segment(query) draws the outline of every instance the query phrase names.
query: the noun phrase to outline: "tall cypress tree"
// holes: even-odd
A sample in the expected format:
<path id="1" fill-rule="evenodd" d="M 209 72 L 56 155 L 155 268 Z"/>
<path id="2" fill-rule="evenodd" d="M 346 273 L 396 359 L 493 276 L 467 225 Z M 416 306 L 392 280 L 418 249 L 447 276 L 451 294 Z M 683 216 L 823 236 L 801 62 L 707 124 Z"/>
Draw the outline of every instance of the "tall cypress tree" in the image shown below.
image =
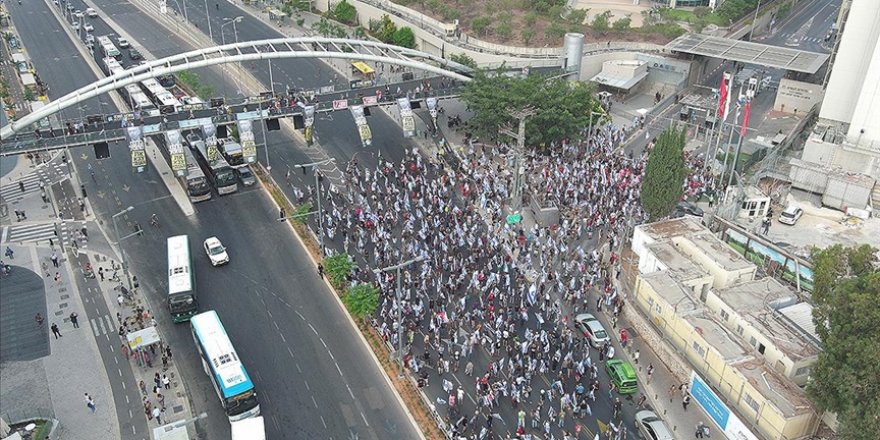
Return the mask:
<path id="1" fill-rule="evenodd" d="M 641 192 L 641 200 L 643 208 L 648 214 L 651 220 L 656 221 L 672 213 L 683 194 L 683 186 L 687 171 L 683 154 L 685 143 L 686 128 L 674 126 L 666 129 L 658 137 L 649 157 Z"/>

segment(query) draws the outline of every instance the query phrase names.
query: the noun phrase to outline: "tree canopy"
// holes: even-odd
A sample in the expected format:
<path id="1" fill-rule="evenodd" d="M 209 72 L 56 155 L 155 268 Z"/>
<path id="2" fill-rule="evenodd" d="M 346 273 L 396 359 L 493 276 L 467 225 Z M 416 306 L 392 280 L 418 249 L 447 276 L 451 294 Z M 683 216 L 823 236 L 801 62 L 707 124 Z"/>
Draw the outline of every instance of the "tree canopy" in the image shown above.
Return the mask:
<path id="1" fill-rule="evenodd" d="M 851 248 L 836 245 L 823 250 L 815 249 L 812 254 L 814 265 L 813 317 L 822 346 L 818 361 L 812 367 L 806 391 L 819 408 L 837 413 L 839 424 L 838 433 L 843 440 L 874 440 L 880 430 L 880 272 L 877 268 L 876 250 L 867 245 Z"/>
<path id="2" fill-rule="evenodd" d="M 361 320 L 374 314 L 379 304 L 379 289 L 370 284 L 365 284 L 361 283 L 350 287 L 342 299 L 352 316 Z"/>
<path id="3" fill-rule="evenodd" d="M 516 121 L 509 112 L 531 107 L 537 112 L 528 118 L 526 124 L 526 145 L 536 145 L 568 138 L 579 138 L 583 129 L 588 126 L 591 112 L 601 110 L 598 104 L 592 97 L 593 87 L 583 82 L 570 82 L 563 79 L 551 79 L 538 75 L 531 75 L 524 78 L 501 75 L 490 75 L 483 72 L 478 72 L 462 93 L 461 98 L 475 114 L 467 123 L 469 129 L 474 135 L 488 139 L 495 140 L 511 138 L 499 134 L 499 128 L 508 125 L 516 129 Z"/>
<path id="4" fill-rule="evenodd" d="M 684 190 L 683 186 L 687 171 L 684 160 L 683 151 L 685 144 L 686 127 L 673 127 L 666 128 L 659 136 L 649 156 L 641 191 L 641 200 L 643 209 L 648 213 L 650 219 L 656 221 L 672 213 L 676 205 L 680 200 Z"/>

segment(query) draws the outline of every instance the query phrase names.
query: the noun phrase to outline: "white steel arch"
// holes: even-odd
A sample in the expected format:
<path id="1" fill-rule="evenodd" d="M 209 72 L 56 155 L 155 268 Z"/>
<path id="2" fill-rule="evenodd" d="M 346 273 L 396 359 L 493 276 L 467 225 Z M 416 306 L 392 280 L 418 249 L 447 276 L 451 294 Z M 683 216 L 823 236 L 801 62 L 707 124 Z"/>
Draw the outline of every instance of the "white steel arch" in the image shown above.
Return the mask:
<path id="1" fill-rule="evenodd" d="M 335 38 L 308 37 L 247 41 L 200 49 L 171 56 L 139 65 L 80 88 L 9 124 L 0 129 L 0 139 L 5 139 L 44 118 L 96 96 L 151 78 L 185 70 L 235 62 L 289 58 L 332 58 L 379 62 L 419 69 L 462 81 L 471 81 L 470 77 L 463 74 L 471 72 L 472 68 L 424 52 L 377 42 Z"/>

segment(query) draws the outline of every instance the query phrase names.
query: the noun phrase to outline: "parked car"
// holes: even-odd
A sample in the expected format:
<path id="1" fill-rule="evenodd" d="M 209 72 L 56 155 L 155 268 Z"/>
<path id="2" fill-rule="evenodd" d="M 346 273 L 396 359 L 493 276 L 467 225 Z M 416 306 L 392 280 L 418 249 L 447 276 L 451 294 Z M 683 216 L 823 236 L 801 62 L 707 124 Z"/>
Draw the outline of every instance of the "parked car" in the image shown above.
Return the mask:
<path id="1" fill-rule="evenodd" d="M 204 241 L 204 249 L 214 267 L 229 263 L 229 257 L 226 249 L 217 237 L 210 237 Z"/>
<path id="2" fill-rule="evenodd" d="M 245 186 L 251 186 L 256 183 L 256 179 L 254 175 L 248 166 L 241 166 L 243 167 L 236 168 L 236 172 L 241 183 Z"/>
<path id="3" fill-rule="evenodd" d="M 797 206 L 791 205 L 786 208 L 780 215 L 778 219 L 779 222 L 785 224 L 790 225 L 794 225 L 799 219 L 803 214 L 803 210 Z"/>
<path id="4" fill-rule="evenodd" d="M 91 18 L 96 18 L 98 15 L 97 11 L 95 9 L 91 8 L 87 8 L 86 10 L 86 14 Z"/>
<path id="5" fill-rule="evenodd" d="M 136 49 L 131 47 L 128 51 L 130 59 L 134 61 L 141 60 L 143 59 L 143 55 Z"/>
<path id="6" fill-rule="evenodd" d="M 657 414 L 649 410 L 643 410 L 636 412 L 635 417 L 636 425 L 643 438 L 647 440 L 674 440 L 674 437 L 671 432 L 663 421 Z"/>
<path id="7" fill-rule="evenodd" d="M 130 47 L 130 44 L 126 38 L 122 37 L 118 37 L 118 40 L 117 38 L 119 48 L 126 48 Z"/>
<path id="8" fill-rule="evenodd" d="M 599 349 L 610 339 L 608 334 L 600 322 L 591 314 L 580 314 L 575 317 L 575 326 L 579 328 L 583 333 L 584 336 L 589 339 L 591 345 L 595 348 Z"/>
<path id="9" fill-rule="evenodd" d="M 95 38 L 93 34 L 90 33 L 85 36 L 85 41 L 87 46 L 90 46 L 94 44 Z"/>
<path id="10" fill-rule="evenodd" d="M 79 21 L 74 21 L 71 23 L 75 31 L 79 31 L 80 27 L 80 25 Z"/>
<path id="11" fill-rule="evenodd" d="M 676 217 L 680 217 L 684 215 L 688 215 L 700 217 L 703 217 L 704 213 L 703 210 L 694 204 L 689 202 L 681 202 L 677 204 L 674 216 Z"/>

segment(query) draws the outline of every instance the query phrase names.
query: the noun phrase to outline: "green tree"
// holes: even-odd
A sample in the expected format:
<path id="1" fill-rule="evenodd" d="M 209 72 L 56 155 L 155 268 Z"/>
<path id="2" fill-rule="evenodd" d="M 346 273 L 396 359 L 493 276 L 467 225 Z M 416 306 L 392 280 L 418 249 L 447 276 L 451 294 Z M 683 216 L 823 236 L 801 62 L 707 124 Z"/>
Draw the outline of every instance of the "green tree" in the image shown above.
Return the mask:
<path id="1" fill-rule="evenodd" d="M 482 35 L 486 35 L 488 28 L 491 23 L 491 19 L 485 16 L 481 16 L 472 20 L 470 28 L 476 33 Z"/>
<path id="2" fill-rule="evenodd" d="M 449 60 L 472 68 L 477 68 L 477 64 L 475 60 L 471 57 L 465 53 L 459 54 L 452 54 L 449 56 Z"/>
<path id="3" fill-rule="evenodd" d="M 628 15 L 613 22 L 612 28 L 615 32 L 622 33 L 628 32 L 630 30 L 631 22 L 631 17 Z"/>
<path id="4" fill-rule="evenodd" d="M 567 31 L 563 24 L 557 22 L 553 22 L 546 28 L 545 32 L 546 36 L 552 39 L 558 39 L 563 37 Z"/>
<path id="5" fill-rule="evenodd" d="M 356 24 L 357 18 L 357 11 L 355 7 L 347 2 L 347 0 L 342 0 L 333 7 L 327 14 L 332 19 L 347 24 Z"/>
<path id="6" fill-rule="evenodd" d="M 590 9 L 575 9 L 570 12 L 566 17 L 566 21 L 570 24 L 572 29 L 581 29 L 586 19 L 587 14 Z"/>
<path id="7" fill-rule="evenodd" d="M 502 17 L 498 25 L 495 30 L 496 35 L 503 40 L 508 40 L 512 35 L 513 31 L 511 19 L 509 14 Z"/>
<path id="8" fill-rule="evenodd" d="M 323 259 L 323 266 L 326 274 L 332 285 L 338 289 L 344 288 L 347 283 L 348 277 L 354 268 L 354 264 L 348 254 L 340 253 L 336 253 Z"/>
<path id="9" fill-rule="evenodd" d="M 375 24 L 375 28 L 374 35 L 381 41 L 387 43 L 393 42 L 394 35 L 397 31 L 397 27 L 396 25 L 387 14 L 382 17 L 380 21 Z M 371 29 L 373 28 L 371 25 Z"/>
<path id="10" fill-rule="evenodd" d="M 416 48 L 416 43 L 415 36 L 413 30 L 409 27 L 402 27 L 397 30 L 393 35 L 392 41 L 394 45 L 412 49 Z"/>
<path id="11" fill-rule="evenodd" d="M 593 17 L 593 19 L 591 22 L 591 26 L 593 30 L 597 32 L 604 33 L 608 31 L 610 27 L 610 23 L 613 16 L 612 12 L 610 10 L 606 10 L 606 11 Z"/>
<path id="12" fill-rule="evenodd" d="M 378 307 L 379 303 L 379 290 L 371 284 L 357 284 L 349 288 L 342 300 L 353 317 L 362 320 L 369 316 L 373 315 Z"/>
<path id="13" fill-rule="evenodd" d="M 666 129 L 660 134 L 649 156 L 641 192 L 642 205 L 652 221 L 658 220 L 672 213 L 676 205 L 680 200 L 683 193 L 683 185 L 686 174 L 686 168 L 683 155 L 683 150 L 685 143 L 686 127 L 677 127 L 673 126 Z"/>
<path id="14" fill-rule="evenodd" d="M 836 412 L 840 424 L 838 434 L 844 440 L 873 440 L 880 430 L 880 336 L 880 272 L 876 255 L 877 250 L 865 244 L 851 249 L 835 245 L 823 250 L 814 249 L 811 256 L 814 264 L 813 318 L 822 347 L 818 360 L 812 367 L 806 390 L 813 401 L 820 409 Z"/>
<path id="15" fill-rule="evenodd" d="M 533 75 L 523 78 L 513 78 L 503 75 L 487 75 L 479 71 L 462 93 L 462 99 L 475 114 L 468 122 L 468 127 L 475 135 L 490 139 L 499 139 L 499 128 L 508 124 L 515 126 L 515 121 L 509 113 L 510 109 L 534 108 L 537 112 L 526 121 L 526 143 L 531 146 L 567 138 L 578 138 L 583 128 L 588 125 L 588 118 L 591 108 L 595 108 L 592 96 L 593 87 L 583 82 L 570 82 L 563 79 L 549 79 L 540 75 Z"/>

